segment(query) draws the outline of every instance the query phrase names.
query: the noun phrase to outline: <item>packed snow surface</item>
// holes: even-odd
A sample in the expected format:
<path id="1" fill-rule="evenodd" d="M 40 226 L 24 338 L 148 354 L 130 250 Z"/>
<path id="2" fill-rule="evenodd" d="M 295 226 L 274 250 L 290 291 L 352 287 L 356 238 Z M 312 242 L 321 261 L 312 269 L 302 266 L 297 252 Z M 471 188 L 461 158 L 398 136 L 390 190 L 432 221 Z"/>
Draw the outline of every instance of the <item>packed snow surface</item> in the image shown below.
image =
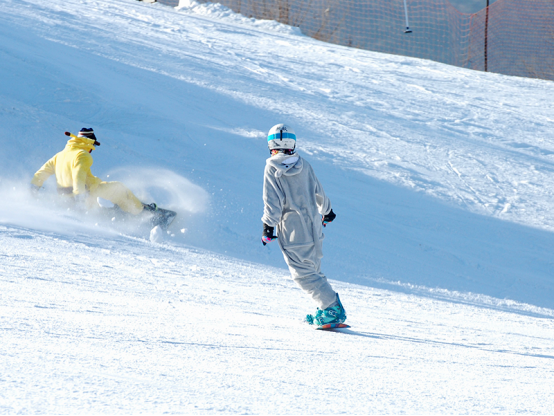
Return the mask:
<path id="1" fill-rule="evenodd" d="M 322 43 L 302 35 L 297 29 L 239 16 L 221 6 L 182 1 L 180 9 L 128 0 L 3 0 L 0 9 L 0 414 L 138 413 L 273 413 L 277 414 L 394 413 L 554 413 L 554 83 L 471 71 L 422 60 L 380 54 Z M 338 216 L 325 230 L 323 269 L 344 303 L 351 328 L 335 332 L 314 331 L 300 320 L 315 307 L 290 280 L 277 244 L 261 246 L 262 172 L 268 155 L 265 136 L 270 127 L 282 121 L 294 126 L 300 154 L 311 162 Z M 80 214 L 59 203 L 52 178 L 35 200 L 27 189 L 32 174 L 65 144 L 64 130 L 76 133 L 82 127 L 93 127 L 101 144 L 94 152 L 93 173 L 105 180 L 120 180 L 142 199 L 178 211 L 178 217 L 158 244 L 150 241 L 146 225 L 97 213 Z"/>

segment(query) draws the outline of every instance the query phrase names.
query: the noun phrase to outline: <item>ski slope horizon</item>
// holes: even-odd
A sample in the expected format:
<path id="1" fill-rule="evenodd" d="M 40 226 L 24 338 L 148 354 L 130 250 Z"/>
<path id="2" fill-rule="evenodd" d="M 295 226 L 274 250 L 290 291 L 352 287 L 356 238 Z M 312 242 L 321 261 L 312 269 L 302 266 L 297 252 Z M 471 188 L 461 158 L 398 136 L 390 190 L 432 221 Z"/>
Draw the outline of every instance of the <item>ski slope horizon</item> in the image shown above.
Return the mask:
<path id="1" fill-rule="evenodd" d="M 471 71 L 428 61 L 357 50 L 318 42 L 276 22 L 256 21 L 235 14 L 221 6 L 183 1 L 180 9 L 128 0 L 69 0 L 63 1 L 7 0 L 0 4 L 0 146 L 0 219 L 3 339 L 1 384 L 10 386 L 0 398 L 0 413 L 140 412 L 239 413 L 516 413 L 548 413 L 554 411 L 551 389 L 554 329 L 554 200 L 552 188 L 554 157 L 554 83 Z M 261 246 L 262 174 L 268 154 L 265 135 L 278 122 L 290 123 L 297 132 L 299 153 L 311 162 L 338 216 L 325 230 L 323 269 L 341 295 L 353 330 L 340 335 L 310 332 L 298 321 L 314 308 L 291 282 L 277 244 Z M 92 173 L 105 180 L 122 180 L 145 202 L 155 202 L 180 213 L 162 244 L 150 243 L 145 229 L 132 229 L 92 215 L 84 219 L 56 206 L 51 178 L 37 201 L 30 196 L 27 185 L 34 172 L 65 145 L 64 130 L 75 131 L 93 126 L 102 145 L 93 152 Z M 320 402 L 310 395 L 319 380 L 339 380 Z M 316 367 L 311 359 L 327 361 L 329 366 Z M 178 370 L 184 368 L 198 376 L 192 379 Z M 289 409 L 282 404 L 298 397 Z"/>

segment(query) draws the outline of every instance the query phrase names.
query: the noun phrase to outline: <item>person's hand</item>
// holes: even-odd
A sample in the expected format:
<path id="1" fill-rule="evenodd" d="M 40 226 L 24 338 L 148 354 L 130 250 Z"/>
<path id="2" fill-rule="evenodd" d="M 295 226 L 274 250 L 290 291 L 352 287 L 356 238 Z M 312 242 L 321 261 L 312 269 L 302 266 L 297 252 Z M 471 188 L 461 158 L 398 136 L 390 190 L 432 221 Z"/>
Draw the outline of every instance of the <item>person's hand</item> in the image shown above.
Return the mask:
<path id="1" fill-rule="evenodd" d="M 266 245 L 278 237 L 274 235 L 274 227 L 271 227 L 264 223 L 263 228 L 262 238 L 261 239 L 264 246 Z"/>
<path id="2" fill-rule="evenodd" d="M 36 198 L 38 197 L 39 190 L 42 188 L 33 184 L 31 184 L 29 188 L 32 196 Z"/>
<path id="3" fill-rule="evenodd" d="M 331 222 L 336 218 L 336 214 L 334 213 L 332 209 L 331 209 L 329 213 L 323 216 L 322 221 L 323 226 L 326 227 L 327 224 Z"/>

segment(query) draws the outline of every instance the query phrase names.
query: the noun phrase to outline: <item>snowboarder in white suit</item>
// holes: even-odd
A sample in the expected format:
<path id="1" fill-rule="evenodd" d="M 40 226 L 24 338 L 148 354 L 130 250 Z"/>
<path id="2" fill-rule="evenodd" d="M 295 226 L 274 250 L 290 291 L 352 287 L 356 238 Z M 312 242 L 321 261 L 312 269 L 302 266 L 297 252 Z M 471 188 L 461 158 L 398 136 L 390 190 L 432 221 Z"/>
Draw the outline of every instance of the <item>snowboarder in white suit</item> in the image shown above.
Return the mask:
<path id="1" fill-rule="evenodd" d="M 293 279 L 315 302 L 318 308 L 315 315 L 307 315 L 306 320 L 310 325 L 338 324 L 346 321 L 346 315 L 337 293 L 333 290 L 326 277 L 321 271 L 323 227 L 335 219 L 330 200 L 326 195 L 310 164 L 296 153 L 296 136 L 292 128 L 283 124 L 277 124 L 268 132 L 268 145 L 271 155 L 267 160 L 264 175 L 263 195 L 264 205 L 262 242 L 264 246 L 277 238 Z"/>

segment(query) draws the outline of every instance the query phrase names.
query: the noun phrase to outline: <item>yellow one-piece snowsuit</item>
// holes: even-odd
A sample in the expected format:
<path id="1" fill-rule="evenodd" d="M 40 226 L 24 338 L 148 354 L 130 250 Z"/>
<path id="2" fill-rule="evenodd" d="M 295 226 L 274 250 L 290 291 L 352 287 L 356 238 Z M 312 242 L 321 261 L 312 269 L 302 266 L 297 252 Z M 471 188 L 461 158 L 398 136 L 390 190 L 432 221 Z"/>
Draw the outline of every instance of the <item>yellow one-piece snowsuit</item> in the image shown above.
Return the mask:
<path id="1" fill-rule="evenodd" d="M 94 162 L 90 152 L 95 149 L 94 144 L 95 140 L 79 136 L 72 136 L 65 148 L 50 159 L 36 172 L 30 183 L 40 188 L 51 175 L 55 175 L 59 194 L 68 195 L 82 195 L 88 208 L 94 206 L 98 197 L 108 200 L 117 205 L 124 211 L 136 215 L 143 211 L 143 204 L 129 189 L 119 182 L 106 182 L 91 174 L 91 167 Z"/>

